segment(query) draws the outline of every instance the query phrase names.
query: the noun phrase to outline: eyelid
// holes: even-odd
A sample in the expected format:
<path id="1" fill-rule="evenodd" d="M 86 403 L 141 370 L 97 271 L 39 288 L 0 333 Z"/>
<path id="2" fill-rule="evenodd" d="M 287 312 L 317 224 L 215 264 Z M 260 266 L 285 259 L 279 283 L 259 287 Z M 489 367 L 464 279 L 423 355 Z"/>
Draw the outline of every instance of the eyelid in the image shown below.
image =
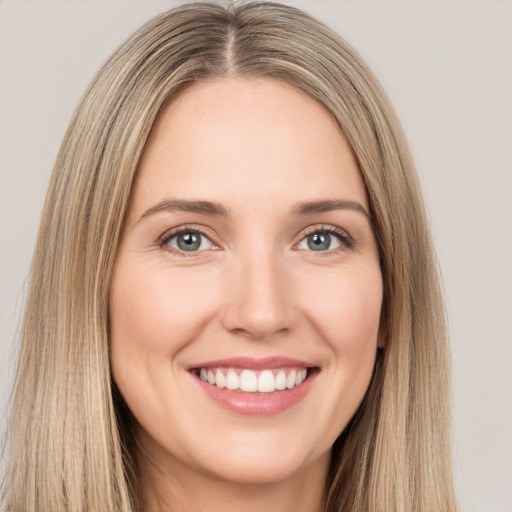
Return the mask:
<path id="1" fill-rule="evenodd" d="M 169 241 L 180 234 L 193 232 L 201 235 L 208 239 L 215 248 L 209 250 L 218 250 L 218 246 L 212 239 L 212 235 L 210 234 L 203 228 L 193 225 L 186 224 L 172 228 L 159 237 L 158 241 L 158 246 L 164 250 L 180 256 L 193 256 L 205 251 L 191 251 L 189 252 L 180 250 L 170 246 L 166 245 Z"/>
<path id="2" fill-rule="evenodd" d="M 325 255 L 331 255 L 347 249 L 352 248 L 355 242 L 353 238 L 344 230 L 332 225 L 316 224 L 306 228 L 301 232 L 300 237 L 293 247 L 295 247 L 306 238 L 311 235 L 317 233 L 326 233 L 337 236 L 340 241 L 340 247 L 325 251 L 308 251 L 320 256 Z M 159 237 L 158 242 L 159 247 L 174 254 L 181 256 L 193 256 L 205 251 L 183 251 L 166 245 L 171 239 L 183 233 L 195 232 L 207 238 L 215 248 L 209 250 L 218 250 L 219 246 L 212 239 L 212 235 L 207 232 L 204 228 L 194 225 L 185 224 L 180 226 L 175 227 L 167 231 Z M 298 249 L 302 251 L 306 249 Z"/>
<path id="3" fill-rule="evenodd" d="M 354 247 L 355 241 L 346 230 L 330 224 L 315 224 L 307 228 L 302 232 L 301 237 L 295 245 L 296 246 L 310 235 L 317 233 L 326 233 L 334 235 L 338 237 L 341 243 L 340 247 L 338 248 L 326 251 L 309 251 L 321 255 L 329 255 Z"/>

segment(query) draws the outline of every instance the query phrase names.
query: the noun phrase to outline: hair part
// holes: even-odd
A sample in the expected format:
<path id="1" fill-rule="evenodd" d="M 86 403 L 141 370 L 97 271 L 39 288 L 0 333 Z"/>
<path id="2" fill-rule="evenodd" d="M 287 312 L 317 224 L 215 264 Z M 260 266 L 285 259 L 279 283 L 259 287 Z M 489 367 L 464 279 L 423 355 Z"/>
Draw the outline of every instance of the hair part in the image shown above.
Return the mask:
<path id="1" fill-rule="evenodd" d="M 8 468 L 2 495 L 7 511 L 60 512 L 91 510 L 133 512 L 141 508 L 130 414 L 111 379 L 109 359 L 109 289 L 114 262 L 133 183 L 145 144 L 160 113 L 179 93 L 193 83 L 235 75 L 248 78 L 265 77 L 284 81 L 301 89 L 322 104 L 338 123 L 352 148 L 367 189 L 384 282 L 383 322 L 387 345 L 377 357 L 375 373 L 363 403 L 334 446 L 327 492 L 327 511 L 445 512 L 457 510 L 451 475 L 449 427 L 449 357 L 443 304 L 427 219 L 411 155 L 395 113 L 375 77 L 352 48 L 338 35 L 298 9 L 270 2 L 240 2 L 223 7 L 212 3 L 190 3 L 155 17 L 128 39 L 105 63 L 85 93 L 74 114 L 55 163 L 42 218 L 32 266 L 11 415 Z"/>

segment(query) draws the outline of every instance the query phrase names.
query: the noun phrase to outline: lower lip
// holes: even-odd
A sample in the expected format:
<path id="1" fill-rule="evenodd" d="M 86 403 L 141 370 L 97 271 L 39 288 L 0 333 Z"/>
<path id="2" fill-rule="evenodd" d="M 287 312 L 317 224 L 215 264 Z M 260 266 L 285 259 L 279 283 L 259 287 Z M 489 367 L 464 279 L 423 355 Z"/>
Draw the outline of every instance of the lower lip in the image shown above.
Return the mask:
<path id="1" fill-rule="evenodd" d="M 247 392 L 243 392 L 217 387 L 194 377 L 206 395 L 219 405 L 224 408 L 241 415 L 252 415 L 269 416 L 278 414 L 285 411 L 300 402 L 308 393 L 318 372 L 313 372 L 307 379 L 297 386 L 293 388 L 269 393 Z"/>

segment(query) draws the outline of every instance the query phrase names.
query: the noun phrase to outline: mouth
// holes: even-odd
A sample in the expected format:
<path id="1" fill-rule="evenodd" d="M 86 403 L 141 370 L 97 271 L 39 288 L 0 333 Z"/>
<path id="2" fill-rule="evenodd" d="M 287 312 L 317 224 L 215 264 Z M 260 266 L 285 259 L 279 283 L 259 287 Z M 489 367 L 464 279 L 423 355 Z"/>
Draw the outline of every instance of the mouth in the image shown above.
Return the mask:
<path id="1" fill-rule="evenodd" d="M 269 358 L 260 360 L 249 358 L 232 359 L 205 363 L 189 368 L 190 372 L 208 397 L 216 403 L 229 410 L 238 414 L 249 415 L 271 415 L 280 413 L 292 407 L 303 399 L 311 388 L 313 382 L 320 369 L 307 363 L 287 358 Z"/>
<path id="2" fill-rule="evenodd" d="M 302 367 L 287 367 L 276 369 L 269 369 L 257 370 L 236 368 L 216 367 L 203 367 L 195 371 L 197 376 L 203 381 L 220 389 L 235 390 L 247 393 L 271 393 L 277 391 L 282 391 L 295 388 L 305 381 L 308 375 L 308 368 Z"/>

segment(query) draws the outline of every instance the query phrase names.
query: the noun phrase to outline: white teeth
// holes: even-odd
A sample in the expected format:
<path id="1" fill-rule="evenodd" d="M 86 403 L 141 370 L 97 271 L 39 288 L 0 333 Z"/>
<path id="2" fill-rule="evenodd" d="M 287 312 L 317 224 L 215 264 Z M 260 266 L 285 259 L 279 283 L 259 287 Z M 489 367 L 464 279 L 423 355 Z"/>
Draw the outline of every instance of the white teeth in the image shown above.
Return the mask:
<path id="1" fill-rule="evenodd" d="M 226 388 L 232 390 L 236 390 L 240 388 L 240 381 L 239 377 L 236 373 L 235 371 L 230 369 L 227 374 L 226 381 Z"/>
<path id="2" fill-rule="evenodd" d="M 296 383 L 296 374 L 297 374 L 296 370 L 292 369 L 288 375 L 286 381 L 286 385 L 288 389 L 295 387 Z"/>
<path id="3" fill-rule="evenodd" d="M 279 371 L 275 379 L 275 389 L 279 390 L 283 390 L 286 389 L 286 375 L 284 371 Z"/>
<path id="4" fill-rule="evenodd" d="M 273 374 L 271 370 L 265 370 L 261 372 L 258 378 L 258 383 L 257 390 L 264 393 L 273 392 L 275 389 L 275 379 Z"/>
<path id="5" fill-rule="evenodd" d="M 226 378 L 219 368 L 217 370 L 215 376 L 215 383 L 218 388 L 222 388 L 226 387 Z"/>
<path id="6" fill-rule="evenodd" d="M 255 372 L 251 370 L 243 370 L 240 375 L 240 390 L 246 392 L 254 392 L 258 390 L 258 379 Z"/>
<path id="7" fill-rule="evenodd" d="M 297 371 L 296 380 L 296 385 L 298 385 L 304 381 L 307 375 L 307 371 L 306 369 L 302 369 Z"/>
<path id="8" fill-rule="evenodd" d="M 226 388 L 230 390 L 239 390 L 243 392 L 252 392 L 269 393 L 293 388 L 301 384 L 306 378 L 308 373 L 306 368 L 297 368 L 277 370 L 263 370 L 259 372 L 247 369 L 239 370 L 232 368 L 227 369 L 215 368 L 201 368 L 199 372 L 199 378 L 203 381 L 222 389 Z"/>

